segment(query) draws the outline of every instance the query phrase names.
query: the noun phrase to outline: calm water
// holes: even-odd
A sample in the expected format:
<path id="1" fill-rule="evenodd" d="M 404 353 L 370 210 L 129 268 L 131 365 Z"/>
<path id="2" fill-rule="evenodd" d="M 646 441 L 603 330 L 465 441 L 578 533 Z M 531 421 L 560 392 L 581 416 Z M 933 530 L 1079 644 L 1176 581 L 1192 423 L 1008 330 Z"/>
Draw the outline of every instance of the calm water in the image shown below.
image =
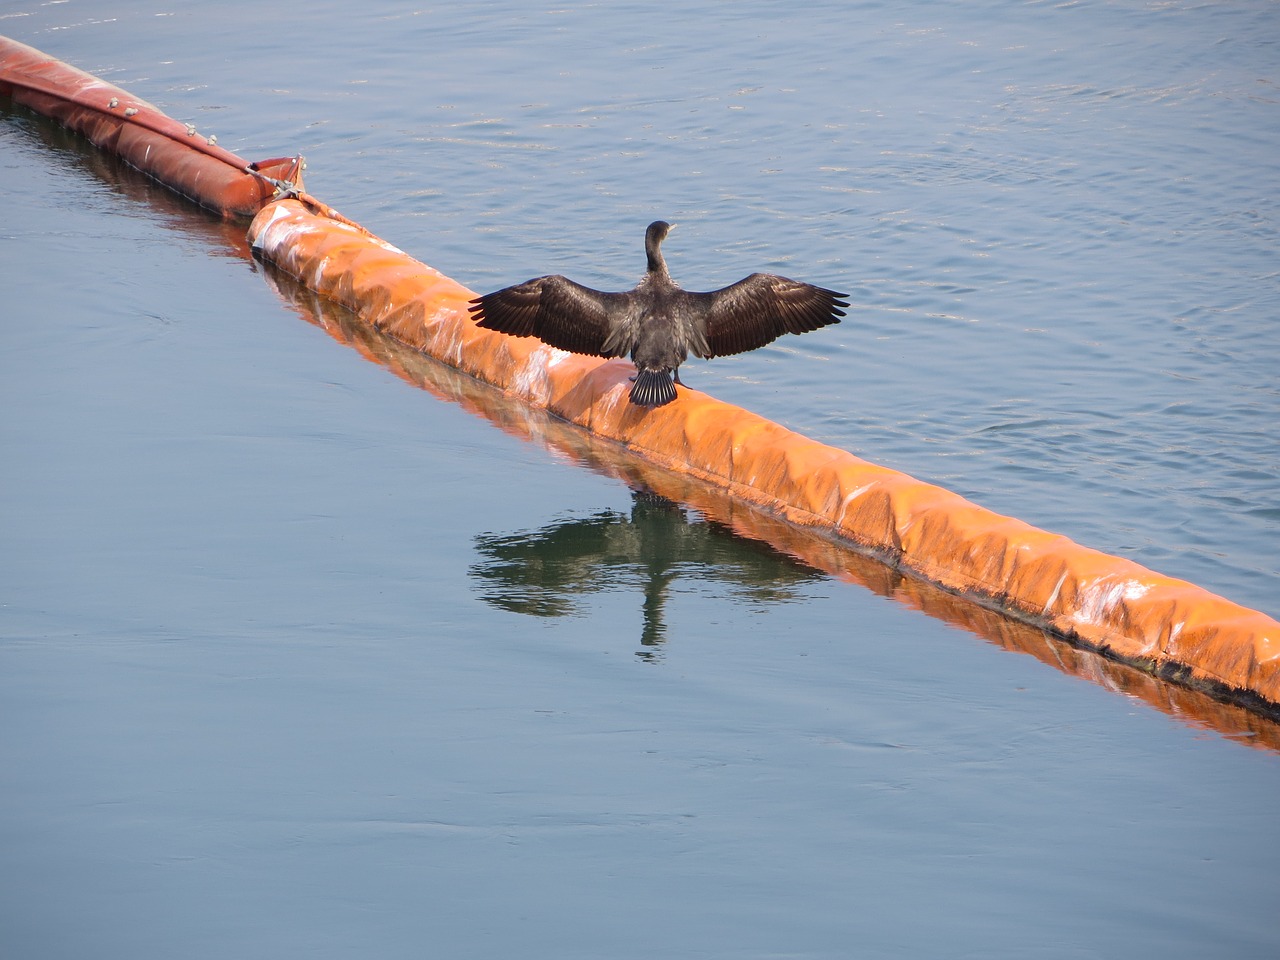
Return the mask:
<path id="1" fill-rule="evenodd" d="M 205 217 L 24 112 L 0 109 L 0 283 L 4 286 L 0 514 L 0 955 L 20 957 L 1170 957 L 1275 957 L 1280 732 L 1267 724 L 1193 722 L 1199 707 L 1103 664 L 821 552 L 434 368 L 389 355 L 400 375 L 324 335 L 360 336 L 348 318 L 246 258 L 240 230 Z M 1280 180 L 1280 18 L 1273 4 L 689 4 L 662 18 L 648 4 L 371 6 L 352 20 L 345 4 L 7 3 L 0 30 L 153 100 L 251 159 L 303 151 L 311 190 L 399 246 L 478 290 L 554 270 L 603 288 L 630 285 L 643 267 L 641 232 L 658 215 L 680 224 L 666 247 L 676 279 L 704 290 L 763 267 L 851 291 L 857 307 L 843 325 L 746 356 L 688 365 L 688 382 L 873 460 L 953 488 L 978 502 L 1278 614 L 1280 286 L 1275 186 Z"/>

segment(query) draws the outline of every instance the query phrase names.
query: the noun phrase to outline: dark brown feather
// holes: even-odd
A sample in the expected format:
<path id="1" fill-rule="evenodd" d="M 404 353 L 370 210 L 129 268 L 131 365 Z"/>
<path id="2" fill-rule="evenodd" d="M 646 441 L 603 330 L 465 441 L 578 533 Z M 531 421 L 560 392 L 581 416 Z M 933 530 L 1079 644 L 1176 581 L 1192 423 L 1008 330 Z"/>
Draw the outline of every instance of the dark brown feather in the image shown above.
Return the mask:
<path id="1" fill-rule="evenodd" d="M 716 291 L 691 294 L 699 305 L 705 320 L 705 333 L 708 349 L 707 358 L 735 354 L 759 348 L 787 333 L 798 334 L 812 331 L 839 321 L 849 304 L 844 294 L 771 274 L 755 273 L 736 283 Z"/>
<path id="2" fill-rule="evenodd" d="M 586 287 L 558 275 L 539 277 L 474 299 L 469 308 L 482 328 L 522 337 L 535 336 L 549 345 L 572 352 L 607 357 L 630 356 L 638 368 L 631 401 L 648 406 L 660 406 L 675 399 L 676 372 L 689 353 L 707 358 L 739 353 L 762 347 L 786 333 L 802 334 L 839 321 L 849 304 L 845 294 L 770 274 L 757 273 L 719 290 L 699 294 L 682 290 L 670 277 L 659 248 L 671 225 L 657 220 L 646 230 L 647 273 L 634 290 L 611 294 Z"/>
<path id="3" fill-rule="evenodd" d="M 554 347 L 571 352 L 599 356 L 622 356 L 630 348 L 606 351 L 605 343 L 613 329 L 610 322 L 611 315 L 624 307 L 629 295 L 597 291 L 558 275 L 549 275 L 506 288 L 473 300 L 469 308 L 480 327 L 516 336 L 534 336 Z"/>

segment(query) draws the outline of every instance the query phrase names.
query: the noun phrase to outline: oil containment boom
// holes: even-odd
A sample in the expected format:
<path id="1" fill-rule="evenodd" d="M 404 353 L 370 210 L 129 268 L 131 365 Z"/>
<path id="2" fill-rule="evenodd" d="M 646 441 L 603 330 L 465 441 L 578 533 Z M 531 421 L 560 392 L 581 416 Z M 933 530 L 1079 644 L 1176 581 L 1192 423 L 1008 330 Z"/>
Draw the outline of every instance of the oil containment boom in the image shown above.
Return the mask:
<path id="1" fill-rule="evenodd" d="M 338 214 L 303 191 L 300 156 L 250 164 L 130 94 L 15 41 L 0 37 L 0 94 L 56 120 L 160 182 L 227 218 L 252 218 L 247 231 L 254 252 L 384 334 L 500 389 L 513 401 L 539 407 L 668 470 L 676 471 L 763 511 L 937 586 L 1165 679 L 1200 689 L 1268 716 L 1280 717 L 1280 621 L 1193 585 L 982 508 L 958 495 L 802 436 L 762 417 L 686 387 L 669 405 L 649 410 L 627 402 L 632 364 L 577 355 L 477 327 L 466 308 L 475 293 Z"/>

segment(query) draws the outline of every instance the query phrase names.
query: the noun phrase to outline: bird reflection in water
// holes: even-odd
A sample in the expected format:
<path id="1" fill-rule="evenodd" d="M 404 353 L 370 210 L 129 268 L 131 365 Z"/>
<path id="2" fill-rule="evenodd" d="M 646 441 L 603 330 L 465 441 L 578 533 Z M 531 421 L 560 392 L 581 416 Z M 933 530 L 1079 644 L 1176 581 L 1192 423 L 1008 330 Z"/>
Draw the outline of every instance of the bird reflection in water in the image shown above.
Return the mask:
<path id="1" fill-rule="evenodd" d="M 575 614 L 579 598 L 608 588 L 640 588 L 643 594 L 640 658 L 655 659 L 668 634 L 664 609 L 672 584 L 681 578 L 725 583 L 733 596 L 757 605 L 801 599 L 800 585 L 825 579 L 827 575 L 762 542 L 740 537 L 724 526 L 696 515 L 692 520 L 686 508 L 649 490 L 634 489 L 631 514 L 607 510 L 586 517 L 556 520 L 537 531 L 504 535 L 484 534 L 475 537 L 480 558 L 468 571 L 481 599 L 495 607 L 544 618 Z"/>

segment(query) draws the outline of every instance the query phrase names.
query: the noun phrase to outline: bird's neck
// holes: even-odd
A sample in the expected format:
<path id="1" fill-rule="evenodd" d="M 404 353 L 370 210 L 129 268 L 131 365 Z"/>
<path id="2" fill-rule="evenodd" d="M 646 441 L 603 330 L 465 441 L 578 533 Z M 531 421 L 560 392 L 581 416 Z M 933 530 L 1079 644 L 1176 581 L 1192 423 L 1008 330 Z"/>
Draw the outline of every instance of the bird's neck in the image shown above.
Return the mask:
<path id="1" fill-rule="evenodd" d="M 669 282 L 671 278 L 664 260 L 656 245 L 647 250 L 647 271 L 650 278 Z"/>

